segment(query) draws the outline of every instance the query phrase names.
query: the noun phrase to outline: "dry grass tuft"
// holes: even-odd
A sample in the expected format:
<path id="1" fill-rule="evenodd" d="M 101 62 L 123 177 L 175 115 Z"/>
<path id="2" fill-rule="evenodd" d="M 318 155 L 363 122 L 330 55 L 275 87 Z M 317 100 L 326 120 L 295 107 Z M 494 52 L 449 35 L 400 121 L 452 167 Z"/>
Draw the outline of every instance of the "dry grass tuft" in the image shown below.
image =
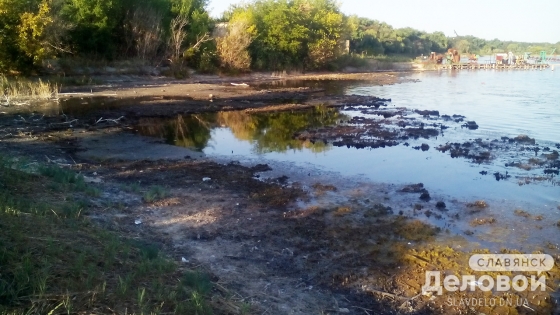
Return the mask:
<path id="1" fill-rule="evenodd" d="M 15 105 L 19 104 L 11 104 L 15 101 L 31 101 L 44 100 L 57 99 L 59 89 L 58 85 L 45 82 L 40 79 L 36 81 L 27 79 L 11 78 L 1 75 L 0 76 L 0 82 L 1 98 L 5 102 L 1 104 L 5 106 Z"/>

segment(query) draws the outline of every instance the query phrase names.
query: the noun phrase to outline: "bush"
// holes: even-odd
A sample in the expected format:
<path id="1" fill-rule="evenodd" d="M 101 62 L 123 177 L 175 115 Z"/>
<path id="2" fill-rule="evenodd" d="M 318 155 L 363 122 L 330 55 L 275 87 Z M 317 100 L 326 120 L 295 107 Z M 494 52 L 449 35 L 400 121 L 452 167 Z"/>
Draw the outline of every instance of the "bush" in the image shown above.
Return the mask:
<path id="1" fill-rule="evenodd" d="M 237 20 L 229 23 L 227 34 L 225 36 L 216 38 L 217 48 L 217 52 L 221 62 L 221 66 L 226 69 L 232 71 L 246 71 L 250 68 L 251 62 L 251 58 L 249 54 L 248 48 L 253 39 L 251 32 L 254 27 L 250 26 L 248 22 L 243 20 Z"/>

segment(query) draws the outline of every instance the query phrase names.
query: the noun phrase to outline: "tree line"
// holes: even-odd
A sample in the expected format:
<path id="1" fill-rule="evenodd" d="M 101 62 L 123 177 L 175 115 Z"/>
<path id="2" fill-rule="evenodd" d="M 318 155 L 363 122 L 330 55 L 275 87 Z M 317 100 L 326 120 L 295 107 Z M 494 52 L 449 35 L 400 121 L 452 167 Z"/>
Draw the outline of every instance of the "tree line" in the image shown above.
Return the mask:
<path id="1" fill-rule="evenodd" d="M 203 72 L 300 69 L 334 69 L 346 65 L 354 59 L 388 55 L 412 57 L 433 52 L 443 52 L 452 47 L 463 53 L 485 54 L 508 51 L 521 52 L 560 49 L 560 44 L 506 42 L 498 40 L 486 40 L 470 36 L 450 38 L 439 32 L 429 33 L 410 28 L 394 28 L 386 23 L 362 17 L 344 15 L 335 0 L 259 0 L 233 6 L 218 19 L 212 19 L 206 10 L 207 0 L 0 0 L 0 73 L 13 71 L 24 72 L 41 69 L 45 61 L 54 59 L 123 60 L 135 59 L 151 65 L 165 64 L 180 72 L 189 67 Z"/>
<path id="2" fill-rule="evenodd" d="M 560 53 L 560 41 L 555 44 L 551 43 L 540 43 L 536 42 L 534 43 L 510 41 L 502 41 L 498 39 L 488 40 L 483 39 L 472 36 L 458 36 L 449 40 L 451 45 L 460 51 L 460 53 L 486 55 L 497 53 L 503 53 L 512 52 L 516 54 L 521 54 L 527 52 L 533 54 L 538 54 L 543 51 L 550 55 L 554 50 L 555 54 Z"/>
<path id="3" fill-rule="evenodd" d="M 151 63 L 166 59 L 179 63 L 186 61 L 202 66 L 211 59 L 212 43 L 208 38 L 213 22 L 206 10 L 207 0 L 25 0 L 0 0 L 0 71 L 5 72 L 12 70 L 25 71 L 42 66 L 43 61 L 55 58 L 84 58 L 96 60 L 115 60 L 136 58 Z"/>

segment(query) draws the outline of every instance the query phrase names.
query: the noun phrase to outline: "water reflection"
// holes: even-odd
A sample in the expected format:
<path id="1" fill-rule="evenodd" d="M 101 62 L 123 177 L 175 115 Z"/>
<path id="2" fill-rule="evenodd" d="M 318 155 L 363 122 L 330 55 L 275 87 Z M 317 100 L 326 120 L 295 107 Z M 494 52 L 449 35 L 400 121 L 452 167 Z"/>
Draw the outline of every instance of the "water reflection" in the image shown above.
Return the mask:
<path id="1" fill-rule="evenodd" d="M 293 138 L 294 133 L 307 129 L 333 125 L 349 118 L 335 109 L 318 106 L 306 111 L 263 113 L 253 113 L 246 111 L 228 111 L 184 116 L 180 115 L 172 119 L 148 118 L 141 119 L 136 130 L 143 135 L 162 138 L 170 144 L 202 150 L 208 146 L 212 129 L 222 127 L 228 127 L 237 140 L 250 141 L 254 146 L 254 151 L 260 154 L 272 152 L 285 152 L 289 150 L 299 150 L 306 149 L 316 153 L 328 151 L 331 146 L 321 141 L 303 141 Z"/>
<path id="2" fill-rule="evenodd" d="M 137 130 L 140 134 L 165 139 L 166 143 L 201 150 L 206 147 L 211 137 L 210 132 L 212 126 L 216 126 L 216 114 L 200 114 L 185 116 L 179 115 L 172 119 L 150 118 L 144 118 L 140 120 Z"/>

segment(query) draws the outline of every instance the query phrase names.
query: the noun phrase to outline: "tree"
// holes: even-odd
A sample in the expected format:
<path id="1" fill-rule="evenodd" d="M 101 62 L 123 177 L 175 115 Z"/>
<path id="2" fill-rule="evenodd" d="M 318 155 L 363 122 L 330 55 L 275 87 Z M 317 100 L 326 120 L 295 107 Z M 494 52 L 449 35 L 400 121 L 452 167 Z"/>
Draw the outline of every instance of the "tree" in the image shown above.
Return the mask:
<path id="1" fill-rule="evenodd" d="M 308 63 L 312 65 L 316 68 L 323 68 L 342 54 L 342 46 L 343 36 L 348 36 L 350 30 L 345 23 L 344 17 L 340 12 L 337 4 L 332 1 L 326 0 L 324 1 L 316 0 L 312 9 L 307 19 L 312 22 L 309 32 L 310 36 L 309 40 L 307 44 L 308 51 L 307 55 Z"/>
<path id="2" fill-rule="evenodd" d="M 135 57 L 148 62 L 153 61 L 161 50 L 164 43 L 165 29 L 163 25 L 165 9 L 149 3 L 138 3 L 137 7 L 132 6 L 127 12 L 125 18 L 125 31 L 126 35 L 124 41 L 126 46 L 125 51 L 125 55 Z"/>
<path id="3" fill-rule="evenodd" d="M 520 52 L 520 48 L 518 44 L 514 43 L 512 43 L 508 45 L 506 49 L 509 53 L 511 50 L 511 52 L 516 53 Z"/>
<path id="4" fill-rule="evenodd" d="M 340 54 L 343 37 L 346 32 L 346 27 L 344 16 L 339 12 L 338 5 L 332 0 L 258 0 L 250 4 L 234 7 L 227 15 L 232 21 L 242 14 L 250 18 L 250 24 L 255 25 L 255 36 L 248 48 L 252 59 L 252 66 L 257 69 L 277 69 L 296 68 L 300 69 L 320 67 L 330 62 Z"/>
<path id="5" fill-rule="evenodd" d="M 213 23 L 206 9 L 208 2 L 207 0 L 170 0 L 172 5 L 171 14 L 174 17 L 180 15 L 187 18 L 188 24 L 183 27 L 186 34 L 183 45 L 187 48 L 182 52 L 186 62 L 193 67 L 201 67 L 213 60 L 207 60 L 208 58 L 212 59 L 215 46 L 213 42 L 208 40 L 210 32 L 213 27 Z"/>
<path id="6" fill-rule="evenodd" d="M 225 36 L 216 38 L 217 50 L 222 67 L 228 70 L 241 71 L 247 71 L 251 65 L 251 58 L 249 54 L 248 48 L 253 40 L 253 35 L 255 31 L 255 26 L 249 24 L 249 21 L 245 19 L 238 19 L 229 22 L 227 33 Z"/>
<path id="7" fill-rule="evenodd" d="M 40 65 L 42 60 L 53 57 L 59 51 L 64 50 L 59 43 L 65 35 L 66 29 L 56 18 L 59 10 L 53 0 L 32 0 L 28 1 L 12 0 L 0 0 L 0 71 L 15 70 L 26 71 L 30 70 L 34 66 Z"/>
<path id="8" fill-rule="evenodd" d="M 48 56 L 50 51 L 49 46 L 45 45 L 44 41 L 45 29 L 54 21 L 50 15 L 50 10 L 49 3 L 45 0 L 43 0 L 39 5 L 38 13 L 26 12 L 22 13 L 20 19 L 20 23 L 18 27 L 18 45 L 20 50 L 25 53 L 28 57 L 32 58 L 35 63 L 42 61 L 42 59 Z"/>
<path id="9" fill-rule="evenodd" d="M 428 55 L 431 52 L 442 52 L 446 50 L 448 45 L 448 38 L 441 32 L 427 33 L 411 28 L 394 29 L 391 25 L 378 21 L 355 16 L 348 18 L 348 26 L 350 30 L 351 38 L 351 52 L 356 53 L 369 55 L 392 54 L 405 54 L 411 56 L 416 56 L 422 54 Z"/>
<path id="10" fill-rule="evenodd" d="M 184 15 L 180 14 L 171 20 L 169 29 L 170 33 L 168 47 L 169 53 L 168 51 L 169 59 L 173 62 L 178 62 L 182 54 L 183 44 L 187 36 L 185 28 L 188 23 L 188 18 Z"/>
<path id="11" fill-rule="evenodd" d="M 62 10 L 62 18 L 74 26 L 70 31 L 70 43 L 74 52 L 78 54 L 113 59 L 118 57 L 118 52 L 119 44 L 124 36 L 124 28 L 121 22 L 126 11 L 121 0 L 67 0 Z"/>
<path id="12" fill-rule="evenodd" d="M 456 44 L 456 48 L 459 52 L 460 53 L 469 53 L 470 44 L 468 40 L 464 39 L 460 39 Z"/>
<path id="13" fill-rule="evenodd" d="M 429 40 L 431 44 L 430 52 L 441 52 L 446 50 L 448 46 L 448 40 L 444 33 L 442 32 L 433 32 L 435 33 L 428 34 Z"/>
<path id="14" fill-rule="evenodd" d="M 200 48 L 206 43 L 207 35 L 211 27 L 211 21 L 205 8 L 207 4 L 207 0 L 65 0 L 61 17 L 72 26 L 70 43 L 73 50 L 77 55 L 103 59 L 119 59 L 135 57 L 148 61 L 157 61 L 156 56 L 162 58 L 168 52 L 173 59 L 183 58 L 193 66 L 200 64 L 201 53 Z M 170 51 L 164 44 L 172 41 L 174 47 Z M 177 28 L 170 28 L 173 20 Z M 178 23 L 181 18 L 185 23 Z M 196 49 L 187 49 L 194 46 Z"/>
<path id="15" fill-rule="evenodd" d="M 197 41 L 193 44 L 191 44 L 186 41 L 188 35 L 186 27 L 189 23 L 187 16 L 180 14 L 171 20 L 169 30 L 170 32 L 167 53 L 168 59 L 171 63 L 171 70 L 173 75 L 178 78 L 187 76 L 187 70 L 185 67 L 187 63 L 188 57 L 193 55 L 200 49 L 201 45 L 211 40 L 210 35 L 206 33 L 200 37 L 197 36 Z"/>

